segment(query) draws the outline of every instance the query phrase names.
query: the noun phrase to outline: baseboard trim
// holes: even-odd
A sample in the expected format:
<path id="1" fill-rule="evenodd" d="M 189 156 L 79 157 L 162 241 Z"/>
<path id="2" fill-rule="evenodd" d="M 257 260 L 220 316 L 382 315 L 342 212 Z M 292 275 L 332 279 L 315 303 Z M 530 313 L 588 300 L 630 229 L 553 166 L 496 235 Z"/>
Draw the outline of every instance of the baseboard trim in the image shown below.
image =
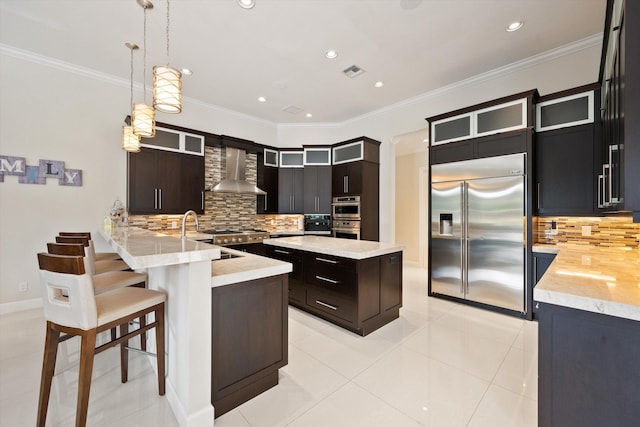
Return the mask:
<path id="1" fill-rule="evenodd" d="M 34 299 L 5 303 L 0 304 L 0 315 L 23 311 L 42 307 L 43 303 L 41 298 L 34 298 Z"/>

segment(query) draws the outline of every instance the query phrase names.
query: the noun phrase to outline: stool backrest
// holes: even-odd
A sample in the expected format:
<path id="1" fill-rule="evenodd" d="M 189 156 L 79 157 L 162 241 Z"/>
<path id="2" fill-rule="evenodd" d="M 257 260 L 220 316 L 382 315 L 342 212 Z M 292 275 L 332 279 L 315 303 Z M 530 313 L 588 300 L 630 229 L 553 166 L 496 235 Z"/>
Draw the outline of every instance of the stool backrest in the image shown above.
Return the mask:
<path id="1" fill-rule="evenodd" d="M 89 261 L 90 268 L 88 272 L 89 274 L 94 275 L 95 273 L 95 263 L 96 259 L 94 246 L 93 241 L 89 238 L 85 236 L 56 236 L 56 243 L 79 244 L 83 244 L 86 248 L 86 255 Z"/>
<path id="2" fill-rule="evenodd" d="M 37 254 L 40 272 L 40 280 L 44 290 L 43 304 L 45 317 L 48 321 L 61 325 L 86 330 L 97 327 L 97 311 L 92 278 L 85 270 L 85 263 L 82 256 L 71 256 L 41 253 Z"/>
<path id="3" fill-rule="evenodd" d="M 91 275 L 95 275 L 95 266 L 91 263 L 90 258 L 86 256 L 85 247 L 83 244 L 65 243 L 47 243 L 47 250 L 49 254 L 63 255 L 72 256 L 79 256 L 83 257 L 86 272 Z"/>
<path id="4" fill-rule="evenodd" d="M 58 232 L 59 236 L 72 237 L 86 237 L 90 239 L 91 239 L 91 233 L 89 232 Z"/>

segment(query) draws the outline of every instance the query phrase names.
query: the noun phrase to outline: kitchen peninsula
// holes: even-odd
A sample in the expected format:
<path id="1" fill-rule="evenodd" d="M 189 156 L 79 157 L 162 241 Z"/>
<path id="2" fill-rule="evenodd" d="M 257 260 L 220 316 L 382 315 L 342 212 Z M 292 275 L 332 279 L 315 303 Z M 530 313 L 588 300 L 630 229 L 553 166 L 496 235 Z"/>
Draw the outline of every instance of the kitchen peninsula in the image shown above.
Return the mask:
<path id="1" fill-rule="evenodd" d="M 363 337 L 399 317 L 399 310 L 402 305 L 402 246 L 370 241 L 307 235 L 264 240 L 267 256 L 289 262 L 294 266 L 289 278 L 289 303 L 301 309 L 338 325 Z"/>
<path id="2" fill-rule="evenodd" d="M 256 301 L 255 294 L 267 295 L 268 302 L 273 303 L 280 294 L 280 304 L 286 314 L 286 295 L 287 273 L 291 271 L 291 264 L 243 253 L 241 257 L 221 260 L 221 250 L 217 246 L 132 227 L 117 227 L 111 230 L 100 230 L 101 235 L 133 270 L 147 270 L 149 289 L 163 289 L 168 294 L 166 319 L 167 323 L 167 399 L 180 425 L 190 427 L 211 426 L 214 418 L 214 405 L 216 417 L 238 402 L 234 394 L 248 389 L 249 398 L 277 383 L 277 369 L 287 362 L 286 346 L 287 342 L 286 315 L 277 314 L 264 323 L 278 326 L 271 338 L 279 336 L 284 342 L 284 350 L 274 350 L 263 356 L 270 358 L 266 365 L 260 360 L 252 359 L 252 375 L 245 375 L 245 365 L 224 365 L 225 375 L 217 384 L 210 380 L 216 370 L 216 361 L 225 364 L 234 357 L 228 354 L 230 350 L 220 345 L 216 348 L 215 341 L 234 335 L 234 320 L 224 317 L 232 313 L 224 309 L 234 302 L 246 306 L 248 300 Z M 240 302 L 238 291 L 242 297 L 251 295 Z M 242 355 L 234 359 L 243 360 L 248 356 Z M 239 374 L 245 381 L 238 381 Z M 224 297 L 225 303 L 217 303 Z M 219 401 L 221 410 L 216 409 Z"/>
<path id="3" fill-rule="evenodd" d="M 636 425 L 640 415 L 640 295 L 640 248 L 603 248 L 588 246 L 569 245 L 555 246 L 541 245 L 537 250 L 557 252 L 557 256 L 534 290 L 534 299 L 539 305 L 539 376 L 538 421 L 540 426 L 570 425 L 591 426 L 613 425 L 620 426 Z"/>

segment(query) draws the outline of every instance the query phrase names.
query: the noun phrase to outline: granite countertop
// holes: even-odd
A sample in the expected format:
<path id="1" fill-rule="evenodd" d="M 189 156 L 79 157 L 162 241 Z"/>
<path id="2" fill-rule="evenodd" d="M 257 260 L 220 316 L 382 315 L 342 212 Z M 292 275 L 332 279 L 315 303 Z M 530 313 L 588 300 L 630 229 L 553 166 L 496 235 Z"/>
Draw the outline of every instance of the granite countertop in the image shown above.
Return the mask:
<path id="1" fill-rule="evenodd" d="M 337 238 L 321 236 L 306 235 L 272 239 L 265 239 L 263 243 L 269 245 L 337 256 L 354 259 L 364 259 L 402 251 L 404 246 L 399 245 L 369 241 Z"/>
<path id="2" fill-rule="evenodd" d="M 532 247 L 532 251 L 535 253 L 540 253 L 557 254 L 560 250 L 558 245 L 554 244 L 533 244 Z"/>
<path id="3" fill-rule="evenodd" d="M 624 248 L 610 248 L 564 244 L 562 245 L 540 245 L 556 247 L 557 256 L 534 289 L 534 300 L 541 302 L 640 321 L 640 249 Z M 534 244 L 534 252 L 538 252 Z"/>
<path id="4" fill-rule="evenodd" d="M 212 276 L 211 287 L 222 286 L 282 274 L 289 274 L 292 270 L 292 265 L 289 263 L 273 259 L 231 249 L 226 247 L 221 250 L 238 256 L 237 258 L 223 259 L 212 261 Z"/>
<path id="5" fill-rule="evenodd" d="M 132 269 L 138 269 L 216 259 L 220 258 L 220 247 L 192 240 L 172 236 L 135 227 L 117 227 L 111 230 L 98 229 L 101 235 Z"/>

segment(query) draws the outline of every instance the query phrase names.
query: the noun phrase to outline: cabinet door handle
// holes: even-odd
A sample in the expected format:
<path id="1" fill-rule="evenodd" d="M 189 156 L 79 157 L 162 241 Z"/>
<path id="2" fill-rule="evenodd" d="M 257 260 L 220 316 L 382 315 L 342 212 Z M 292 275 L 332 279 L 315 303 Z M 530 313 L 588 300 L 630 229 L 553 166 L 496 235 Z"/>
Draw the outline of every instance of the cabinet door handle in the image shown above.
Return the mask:
<path id="1" fill-rule="evenodd" d="M 533 275 L 534 275 L 533 279 L 534 287 L 537 283 L 538 281 L 538 259 L 535 255 L 533 258 L 534 263 L 533 268 Z"/>
<path id="2" fill-rule="evenodd" d="M 331 279 L 316 275 L 316 279 L 334 284 L 338 284 L 341 282 Z"/>
<path id="3" fill-rule="evenodd" d="M 204 191 L 202 191 L 201 194 L 201 208 L 204 212 Z"/>
<path id="4" fill-rule="evenodd" d="M 159 192 L 159 209 L 162 209 L 162 190 L 160 187 Z"/>
<path id="5" fill-rule="evenodd" d="M 287 251 L 282 250 L 274 249 L 274 252 L 283 254 L 290 255 L 291 253 Z"/>
<path id="6" fill-rule="evenodd" d="M 323 258 L 316 257 L 315 259 L 318 261 L 334 264 L 338 264 L 339 262 L 334 260 Z"/>
<path id="7" fill-rule="evenodd" d="M 328 308 L 333 310 L 337 310 L 339 308 L 336 306 L 334 306 L 323 302 L 318 300 L 315 301 L 315 302 L 320 305 Z"/>
<path id="8" fill-rule="evenodd" d="M 158 189 L 156 188 L 154 188 L 154 209 L 158 209 Z"/>
<path id="9" fill-rule="evenodd" d="M 603 192 L 604 180 L 604 175 L 600 174 L 602 175 L 598 175 L 597 196 L 597 198 L 598 208 L 604 208 Z"/>
<path id="10" fill-rule="evenodd" d="M 539 211 L 540 207 L 540 188 L 541 186 L 539 182 L 537 184 L 537 208 Z"/>
<path id="11" fill-rule="evenodd" d="M 267 209 L 267 204 L 268 206 L 267 199 L 268 195 L 265 195 L 264 198 L 264 210 L 266 213 Z"/>

